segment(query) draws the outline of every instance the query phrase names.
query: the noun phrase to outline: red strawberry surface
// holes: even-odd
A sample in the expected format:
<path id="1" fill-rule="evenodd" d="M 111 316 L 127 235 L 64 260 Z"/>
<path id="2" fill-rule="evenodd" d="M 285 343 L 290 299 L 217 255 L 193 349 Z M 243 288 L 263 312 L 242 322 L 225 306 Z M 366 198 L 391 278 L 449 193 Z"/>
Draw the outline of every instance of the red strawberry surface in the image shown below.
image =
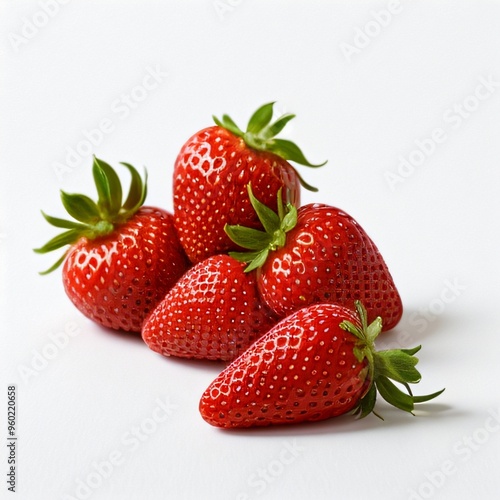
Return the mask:
<path id="1" fill-rule="evenodd" d="M 283 317 L 305 306 L 317 303 L 334 303 L 353 308 L 356 300 L 362 301 L 368 312 L 369 322 L 380 316 L 384 319 L 384 330 L 392 329 L 399 321 L 403 313 L 402 301 L 386 263 L 375 244 L 355 219 L 340 209 L 324 204 L 310 204 L 296 209 L 291 205 L 280 207 L 280 215 L 274 213 L 257 200 L 250 187 L 249 195 L 267 231 L 260 234 L 237 226 L 230 226 L 225 229 L 233 239 L 253 251 L 231 254 L 240 260 L 250 262 L 249 271 L 257 267 L 259 289 L 265 301 L 278 316 Z"/>
<path id="2" fill-rule="evenodd" d="M 63 282 L 66 293 L 77 308 L 85 315 L 98 323 L 111 328 L 139 332 L 145 319 L 187 269 L 187 261 L 176 235 L 172 214 L 158 208 L 142 207 L 135 215 L 110 235 L 93 240 L 81 239 L 71 248 L 64 263 L 63 270 Z"/>
<path id="3" fill-rule="evenodd" d="M 84 195 L 62 193 L 62 201 L 69 214 L 75 218 L 77 222 L 60 219 L 43 214 L 48 222 L 67 231 L 54 238 L 37 251 L 41 253 L 49 252 L 67 245 L 71 245 L 63 256 L 48 272 L 52 271 L 64 261 L 62 273 L 65 291 L 72 302 L 85 316 L 106 327 L 128 331 L 140 332 L 144 320 L 187 269 L 190 264 L 177 236 L 172 214 L 158 208 L 142 206 L 146 193 L 146 188 L 137 172 L 131 165 L 125 164 L 133 177 L 129 194 L 123 206 L 120 180 L 112 168 L 101 160 L 95 159 L 93 171 L 100 200 L 96 203 Z"/>
<path id="4" fill-rule="evenodd" d="M 290 202 L 300 205 L 300 182 L 310 189 L 314 189 L 303 181 L 288 160 L 304 165 L 312 166 L 294 143 L 275 137 L 294 115 L 286 114 L 270 125 L 273 112 L 273 102 L 260 107 L 250 119 L 246 132 L 241 131 L 226 114 L 221 121 L 215 118 L 217 125 L 206 128 L 193 135 L 184 145 L 179 153 L 174 166 L 173 183 L 174 210 L 175 222 L 182 245 L 191 261 L 197 263 L 209 256 L 239 248 L 228 237 L 224 230 L 225 224 L 241 224 L 260 229 L 260 223 L 249 201 L 246 190 L 247 183 L 251 182 L 256 194 L 267 204 L 276 209 L 277 192 L 283 187 Z"/>
<path id="5" fill-rule="evenodd" d="M 170 291 L 144 324 L 142 334 L 144 340 L 151 349 L 166 356 L 219 360 L 232 360 L 240 354 L 257 338 L 268 331 L 276 322 L 276 318 L 260 298 L 256 284 L 255 276 L 244 272 L 244 265 L 227 255 L 217 255 L 208 258 L 191 268 Z"/>
<path id="6" fill-rule="evenodd" d="M 228 366 L 210 385 L 201 397 L 199 409 L 204 420 L 217 427 L 231 428 L 261 426 L 323 420 L 353 411 L 359 418 L 374 412 L 377 392 L 393 406 L 412 413 L 415 404 L 429 400 L 439 395 L 442 391 L 427 396 L 413 396 L 407 384 L 419 382 L 421 377 L 415 366 L 418 360 L 414 355 L 420 348 L 376 352 L 374 342 L 381 329 L 380 317 L 368 326 L 364 307 L 357 301 L 357 314 L 345 307 L 333 304 L 317 304 L 302 309 L 282 320 L 267 333 L 254 342 L 250 348 Z M 409 393 L 402 392 L 390 379 L 403 384 Z"/>

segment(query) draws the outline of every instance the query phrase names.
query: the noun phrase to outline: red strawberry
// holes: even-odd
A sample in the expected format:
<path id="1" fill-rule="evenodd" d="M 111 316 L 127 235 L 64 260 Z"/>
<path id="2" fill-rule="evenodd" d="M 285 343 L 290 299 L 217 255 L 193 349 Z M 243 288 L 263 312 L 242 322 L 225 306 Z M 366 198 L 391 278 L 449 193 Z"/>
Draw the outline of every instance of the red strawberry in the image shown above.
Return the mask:
<path id="1" fill-rule="evenodd" d="M 350 216 L 339 209 L 323 204 L 310 204 L 297 209 L 290 204 L 284 207 L 279 196 L 278 215 L 257 200 L 249 186 L 249 197 L 266 231 L 264 232 L 238 226 L 227 226 L 226 231 L 233 241 L 253 251 L 230 253 L 240 261 L 251 262 L 246 271 L 258 268 L 259 289 L 263 298 L 275 313 L 283 317 L 302 307 L 316 303 L 337 303 L 353 308 L 355 300 L 361 300 L 367 309 L 370 322 L 378 316 L 384 317 L 384 330 L 392 329 L 400 320 L 403 311 L 401 299 L 388 269 L 376 246 L 359 224 Z"/>
<path id="2" fill-rule="evenodd" d="M 203 129 L 191 137 L 183 146 L 175 162 L 173 181 L 174 209 L 175 222 L 181 242 L 188 256 L 193 263 L 199 262 L 209 256 L 238 248 L 224 233 L 224 224 L 240 224 L 257 228 L 261 227 L 246 194 L 246 186 L 251 181 L 256 193 L 264 203 L 276 208 L 276 198 L 279 188 L 286 188 L 290 201 L 297 205 L 300 201 L 300 182 L 309 189 L 316 190 L 305 183 L 287 160 L 309 166 L 320 166 L 310 164 L 296 145 L 291 141 L 274 138 L 295 115 L 286 114 L 271 124 L 274 103 L 269 103 L 258 109 L 250 119 L 246 132 L 241 131 L 228 115 L 224 115 L 221 121 L 214 117 L 217 125 Z"/>
<path id="3" fill-rule="evenodd" d="M 219 360 L 231 360 L 240 354 L 257 338 L 268 331 L 276 322 L 275 317 L 262 302 L 259 296 L 254 275 L 243 272 L 245 265 L 226 255 L 215 255 L 197 264 L 186 273 L 170 291 L 144 324 L 142 334 L 144 340 L 151 349 L 166 356 Z"/>
<path id="4" fill-rule="evenodd" d="M 50 224 L 67 230 L 35 251 L 43 254 L 70 244 L 70 248 L 50 269 L 40 274 L 46 274 L 54 270 L 64 261 L 63 272 L 63 283 L 68 297 L 82 313 L 99 324 L 115 329 L 140 332 L 143 321 L 187 269 L 189 262 L 178 239 L 173 221 L 173 215 L 159 208 L 141 207 L 146 197 L 146 186 L 133 166 L 124 163 L 132 177 L 128 196 L 122 206 L 122 188 L 119 178 L 111 166 L 95 157 L 93 167 L 93 173 L 99 198 L 97 204 L 85 195 L 61 193 L 62 202 L 68 212 L 77 222 L 52 217 L 41 212 Z"/>
<path id="5" fill-rule="evenodd" d="M 281 321 L 225 369 L 204 392 L 200 402 L 200 411 L 203 418 L 212 425 L 226 428 L 260 426 L 322 420 L 352 411 L 361 418 L 374 411 L 377 392 L 391 405 L 411 413 L 415 403 L 427 401 L 439 395 L 442 391 L 424 396 L 413 396 L 408 384 L 420 382 L 421 376 L 415 367 L 418 361 L 414 355 L 420 348 L 383 351 L 375 351 L 374 342 L 381 329 L 381 318 L 377 319 L 368 327 L 364 307 L 357 301 L 357 315 L 349 309 L 335 304 L 317 304 L 302 309 Z M 403 384 L 408 393 L 402 392 L 390 379 Z"/>

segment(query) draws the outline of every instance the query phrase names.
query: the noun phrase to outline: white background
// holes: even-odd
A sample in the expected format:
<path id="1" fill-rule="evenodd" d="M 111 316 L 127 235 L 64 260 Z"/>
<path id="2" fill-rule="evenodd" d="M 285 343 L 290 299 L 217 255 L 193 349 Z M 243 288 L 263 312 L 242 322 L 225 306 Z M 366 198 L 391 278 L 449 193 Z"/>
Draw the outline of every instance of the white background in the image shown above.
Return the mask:
<path id="1" fill-rule="evenodd" d="M 353 499 L 372 498 L 389 500 L 495 498 L 500 488 L 498 461 L 500 448 L 500 321 L 498 316 L 500 144 L 500 2 L 488 1 L 215 1 L 2 1 L 0 9 L 1 237 L 1 349 L 0 426 L 2 439 L 0 496 L 8 498 L 6 433 L 7 385 L 18 386 L 17 498 L 24 500 L 99 499 Z M 92 195 L 91 152 L 113 164 L 124 161 L 149 168 L 149 203 L 172 210 L 171 181 L 174 158 L 189 135 L 212 123 L 211 116 L 228 113 L 243 127 L 256 107 L 275 99 L 277 111 L 298 114 L 281 135 L 297 141 L 311 162 L 329 161 L 323 169 L 300 171 L 321 192 L 304 194 L 303 203 L 315 201 L 339 206 L 355 217 L 380 247 L 403 297 L 406 312 L 399 326 L 381 339 L 381 346 L 407 347 L 423 343 L 419 366 L 424 378 L 414 392 L 423 394 L 447 387 L 436 401 L 421 406 L 414 417 L 379 404 L 383 422 L 372 416 L 358 422 L 347 416 L 316 424 L 242 432 L 225 432 L 206 425 L 197 412 L 199 397 L 223 365 L 166 359 L 148 350 L 139 337 L 106 331 L 79 315 L 64 294 L 59 271 L 43 278 L 36 273 L 51 266 L 57 255 L 40 256 L 31 252 L 55 234 L 38 210 L 63 217 L 58 189 Z M 67 165 L 69 149 L 84 155 Z M 86 134 L 96 143 L 89 149 Z M 155 71 L 157 80 L 145 77 Z"/>

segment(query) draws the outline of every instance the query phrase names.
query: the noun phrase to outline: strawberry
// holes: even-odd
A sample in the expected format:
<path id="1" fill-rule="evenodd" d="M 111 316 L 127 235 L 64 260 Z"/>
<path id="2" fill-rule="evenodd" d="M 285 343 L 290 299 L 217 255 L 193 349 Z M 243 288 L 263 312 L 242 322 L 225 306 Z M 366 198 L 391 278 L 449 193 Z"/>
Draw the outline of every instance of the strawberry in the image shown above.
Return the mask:
<path id="1" fill-rule="evenodd" d="M 214 117 L 215 125 L 197 132 L 184 144 L 175 162 L 173 180 L 174 214 L 176 227 L 182 244 L 191 262 L 197 263 L 209 256 L 238 248 L 224 232 L 225 224 L 241 224 L 256 228 L 261 227 L 246 195 L 246 185 L 251 181 L 257 195 L 267 204 L 275 208 L 277 192 L 281 188 L 286 188 L 290 201 L 297 205 L 300 201 L 300 183 L 309 189 L 316 190 L 304 181 L 288 161 L 313 167 L 320 166 L 309 163 L 300 150 L 293 142 L 275 137 L 295 115 L 285 114 L 271 124 L 274 103 L 269 103 L 259 108 L 252 116 L 245 132 L 239 129 L 230 117 L 225 114 L 221 120 Z"/>
<path id="2" fill-rule="evenodd" d="M 285 424 L 323 420 L 353 411 L 360 419 L 372 413 L 379 416 L 374 410 L 378 392 L 388 403 L 412 414 L 415 404 L 435 398 L 443 391 L 424 396 L 413 396 L 408 384 L 420 382 L 421 376 L 415 367 L 418 361 L 414 355 L 420 348 L 380 351 L 375 350 L 374 342 L 381 329 L 381 318 L 377 319 L 368 326 L 365 308 L 357 301 L 355 314 L 351 309 L 335 304 L 316 304 L 302 309 L 282 320 L 267 333 L 254 342 L 250 348 L 228 366 L 210 385 L 201 397 L 199 408 L 203 419 L 214 426 L 230 428 Z M 406 394 L 392 381 L 400 383 L 407 389 Z"/>
<path id="3" fill-rule="evenodd" d="M 95 158 L 93 164 L 93 174 L 98 194 L 98 203 L 83 195 L 61 192 L 62 203 L 68 212 L 76 221 L 69 221 L 42 214 L 52 226 L 68 229 L 35 251 L 39 253 L 45 253 L 70 245 L 68 249 L 52 267 L 41 274 L 50 273 L 64 261 L 62 273 L 65 291 L 72 302 L 85 316 L 106 327 L 128 331 L 140 332 L 143 321 L 187 269 L 189 262 L 177 237 L 172 214 L 158 208 L 142 206 L 146 196 L 146 184 L 132 165 L 122 163 L 130 172 L 132 178 L 128 196 L 122 206 L 122 188 L 118 176 L 110 165 Z"/>
<path id="4" fill-rule="evenodd" d="M 257 338 L 266 332 L 276 323 L 276 319 L 259 297 L 254 274 L 244 273 L 244 265 L 227 255 L 222 254 L 209 257 L 191 268 L 170 291 L 145 322 L 142 331 L 143 339 L 151 349 L 166 356 L 218 360 L 231 360 L 240 354 Z"/>
<path id="5" fill-rule="evenodd" d="M 387 266 L 376 246 L 356 220 L 341 210 L 324 204 L 310 204 L 297 209 L 290 203 L 285 206 L 278 195 L 278 213 L 273 212 L 256 198 L 248 186 L 249 198 L 266 231 L 260 231 L 240 226 L 226 226 L 226 230 L 231 239 L 251 252 L 231 252 L 232 256 L 244 262 L 250 262 L 247 271 L 258 268 L 258 286 L 263 299 L 278 316 L 283 317 L 305 306 L 317 303 L 337 303 L 353 308 L 355 300 L 361 300 L 367 309 L 370 322 L 378 316 L 384 317 L 384 330 L 392 329 L 399 321 L 402 315 L 402 301 Z"/>

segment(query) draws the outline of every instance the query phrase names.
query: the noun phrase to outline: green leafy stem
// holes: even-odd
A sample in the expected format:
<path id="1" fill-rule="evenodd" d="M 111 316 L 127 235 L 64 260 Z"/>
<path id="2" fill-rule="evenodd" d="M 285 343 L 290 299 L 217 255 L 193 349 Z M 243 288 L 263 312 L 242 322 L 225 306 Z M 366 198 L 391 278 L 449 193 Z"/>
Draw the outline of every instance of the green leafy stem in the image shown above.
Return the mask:
<path id="1" fill-rule="evenodd" d="M 307 160 L 301 150 L 294 142 L 276 137 L 283 129 L 289 121 L 296 115 L 288 113 L 281 116 L 276 121 L 272 122 L 274 101 L 262 106 L 254 112 L 249 121 L 245 132 L 241 130 L 231 118 L 225 113 L 220 120 L 213 115 L 214 122 L 219 126 L 224 128 L 243 140 L 250 147 L 257 150 L 270 152 L 288 161 L 291 161 L 306 166 L 315 168 L 323 166 L 327 161 L 320 164 L 313 164 Z M 317 189 L 306 182 L 294 168 L 294 170 L 302 186 L 311 191 L 318 191 Z"/>
<path id="2" fill-rule="evenodd" d="M 122 163 L 129 171 L 131 175 L 131 180 L 128 194 L 124 202 L 122 186 L 119 178 L 114 169 L 106 162 L 94 157 L 92 171 L 98 197 L 97 202 L 82 194 L 70 194 L 61 190 L 61 201 L 68 214 L 75 220 L 62 219 L 48 215 L 42 211 L 42 215 L 48 223 L 55 227 L 67 230 L 53 238 L 40 248 L 34 249 L 36 253 L 44 254 L 74 243 L 83 237 L 93 239 L 111 234 L 116 226 L 125 222 L 132 217 L 143 204 L 147 194 L 147 171 L 144 181 L 134 167 L 127 163 Z M 47 274 L 58 268 L 66 258 L 66 251 L 57 262 L 48 269 L 39 274 Z"/>
<path id="3" fill-rule="evenodd" d="M 372 413 L 381 418 L 374 410 L 377 394 L 394 407 L 413 414 L 414 405 L 434 399 L 442 393 L 444 389 L 431 394 L 420 396 L 414 396 L 409 385 L 417 383 L 421 380 L 421 375 L 416 368 L 419 359 L 414 355 L 422 348 L 419 346 L 408 349 L 398 349 L 375 351 L 375 340 L 382 329 L 382 319 L 378 317 L 368 325 L 366 310 L 359 300 L 355 304 L 361 327 L 349 321 L 343 321 L 339 326 L 354 335 L 358 340 L 353 352 L 360 363 L 366 359 L 368 363 L 368 372 L 367 376 L 370 383 L 369 387 L 354 412 L 357 417 L 362 418 Z M 401 383 L 407 392 L 402 391 L 394 382 Z"/>

